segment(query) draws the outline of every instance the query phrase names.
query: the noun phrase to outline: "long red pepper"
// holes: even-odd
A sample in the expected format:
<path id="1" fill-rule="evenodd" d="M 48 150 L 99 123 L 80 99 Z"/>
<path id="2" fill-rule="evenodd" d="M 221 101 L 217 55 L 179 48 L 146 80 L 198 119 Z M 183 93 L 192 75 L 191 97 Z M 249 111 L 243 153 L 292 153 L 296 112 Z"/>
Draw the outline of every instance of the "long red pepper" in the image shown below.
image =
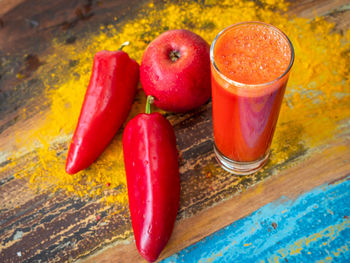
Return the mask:
<path id="1" fill-rule="evenodd" d="M 130 212 L 136 245 L 141 255 L 150 262 L 155 261 L 167 243 L 171 235 L 179 206 L 180 190 L 179 168 L 175 134 L 171 124 L 159 113 L 150 113 L 148 96 L 147 102 L 146 113 L 138 115 L 128 122 L 123 134 L 123 144 L 125 168 L 127 179 Z"/>
<path id="2" fill-rule="evenodd" d="M 118 51 L 101 51 L 95 54 L 90 81 L 85 96 L 77 126 L 70 145 L 66 163 L 66 173 L 73 174 L 88 167 L 98 158 L 112 139 L 126 118 L 131 108 L 136 91 L 139 79 L 139 66 L 136 61 L 129 58 L 128 54 L 120 50 Z"/>

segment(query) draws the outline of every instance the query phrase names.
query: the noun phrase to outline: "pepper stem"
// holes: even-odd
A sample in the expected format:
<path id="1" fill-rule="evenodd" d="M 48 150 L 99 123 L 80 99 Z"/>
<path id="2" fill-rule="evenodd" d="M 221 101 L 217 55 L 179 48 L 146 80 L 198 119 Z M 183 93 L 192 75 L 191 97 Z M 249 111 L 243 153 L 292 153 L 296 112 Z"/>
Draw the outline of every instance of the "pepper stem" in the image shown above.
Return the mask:
<path id="1" fill-rule="evenodd" d="M 127 41 L 123 43 L 122 43 L 118 50 L 121 51 L 124 47 L 129 45 L 130 43 L 131 42 Z"/>
<path id="2" fill-rule="evenodd" d="M 145 112 L 146 114 L 150 114 L 151 112 L 151 103 L 152 105 L 154 101 L 154 97 L 150 95 L 147 96 L 146 105 Z"/>

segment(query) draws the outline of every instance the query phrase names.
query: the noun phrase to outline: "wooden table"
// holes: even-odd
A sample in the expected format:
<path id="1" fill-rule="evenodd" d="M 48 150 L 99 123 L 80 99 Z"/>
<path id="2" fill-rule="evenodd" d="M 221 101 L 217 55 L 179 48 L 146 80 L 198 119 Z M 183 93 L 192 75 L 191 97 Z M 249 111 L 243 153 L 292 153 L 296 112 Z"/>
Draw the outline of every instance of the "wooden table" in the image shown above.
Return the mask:
<path id="1" fill-rule="evenodd" d="M 341 98 L 334 101 L 330 109 L 339 112 L 339 121 L 334 132 L 318 144 L 306 143 L 294 138 L 296 131 L 293 123 L 279 123 L 287 131 L 279 142 L 293 138 L 298 145 L 294 152 L 278 163 L 270 161 L 264 170 L 251 176 L 239 177 L 233 176 L 220 169 L 216 163 L 212 149 L 211 102 L 192 112 L 180 115 L 165 114 L 174 126 L 181 155 L 181 203 L 177 221 L 170 241 L 160 257 L 165 262 L 255 262 L 259 260 L 270 261 L 302 262 L 319 260 L 345 262 L 350 260 L 350 114 L 340 110 L 350 91 L 347 85 Z M 28 178 L 16 178 L 13 174 L 26 166 L 25 158 L 16 159 L 16 166 L 8 156 L 15 155 L 18 149 L 14 146 L 17 132 L 25 133 L 36 125 L 43 112 L 50 110 L 41 92 L 46 88 L 35 73 L 41 67 L 51 68 L 54 75 L 61 61 L 54 63 L 41 60 L 52 50 L 53 38 L 69 45 L 75 45 L 77 39 L 98 33 L 102 26 L 113 24 L 123 26 L 134 19 L 140 11 L 148 7 L 164 7 L 164 1 L 154 1 L 154 5 L 149 5 L 147 1 L 81 1 L 62 0 L 51 2 L 40 0 L 33 1 L 19 0 L 0 0 L 0 217 L 0 262 L 35 262 L 72 261 L 95 262 L 143 262 L 134 245 L 130 220 L 127 207 L 103 211 L 97 221 L 94 216 L 101 208 L 101 198 L 81 198 L 61 192 L 35 192 L 29 186 Z M 293 0 L 286 13 L 312 19 L 316 14 L 324 16 L 326 20 L 336 23 L 334 32 L 345 35 L 350 26 L 350 2 L 345 0 L 329 1 Z M 324 117 L 321 111 L 302 127 L 301 133 L 313 125 L 311 121 Z M 66 152 L 69 140 L 64 140 L 62 150 Z M 324 127 L 309 132 L 317 135 Z M 20 114 L 25 107 L 28 113 L 24 117 Z M 310 103 L 317 102 L 317 96 L 310 99 Z M 107 216 L 109 220 L 101 223 Z M 277 151 L 284 151 L 282 146 Z"/>

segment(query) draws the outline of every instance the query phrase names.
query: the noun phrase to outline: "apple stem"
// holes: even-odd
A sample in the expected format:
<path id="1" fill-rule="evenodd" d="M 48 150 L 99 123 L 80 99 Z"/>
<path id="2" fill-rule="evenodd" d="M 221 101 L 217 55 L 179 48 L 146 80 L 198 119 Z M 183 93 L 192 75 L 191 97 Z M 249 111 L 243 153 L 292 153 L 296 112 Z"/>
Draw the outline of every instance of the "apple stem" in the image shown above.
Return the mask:
<path id="1" fill-rule="evenodd" d="M 170 50 L 169 58 L 170 58 L 172 62 L 176 62 L 181 56 L 180 57 L 180 52 L 176 50 L 172 50 L 171 52 Z"/>
<path id="2" fill-rule="evenodd" d="M 154 97 L 150 95 L 147 96 L 146 105 L 145 112 L 146 114 L 150 114 L 151 112 L 151 103 L 152 105 L 154 101 Z"/>
<path id="3" fill-rule="evenodd" d="M 122 43 L 118 50 L 121 51 L 124 47 L 129 45 L 130 43 L 131 42 L 127 41 L 123 43 Z"/>

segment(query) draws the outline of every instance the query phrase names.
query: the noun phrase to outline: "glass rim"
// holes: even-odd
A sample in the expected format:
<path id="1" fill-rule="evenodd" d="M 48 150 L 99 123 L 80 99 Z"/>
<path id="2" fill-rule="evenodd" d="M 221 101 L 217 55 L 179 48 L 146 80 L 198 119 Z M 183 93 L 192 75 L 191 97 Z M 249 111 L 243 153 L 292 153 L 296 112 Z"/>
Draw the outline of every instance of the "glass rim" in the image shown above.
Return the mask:
<path id="1" fill-rule="evenodd" d="M 210 59 L 211 63 L 216 71 L 219 75 L 222 78 L 229 83 L 238 87 L 261 87 L 268 86 L 272 85 L 277 82 L 285 76 L 290 70 L 291 69 L 294 62 L 294 48 L 291 41 L 285 33 L 277 27 L 270 24 L 258 21 L 245 21 L 247 22 L 242 22 L 236 23 L 225 28 L 217 34 L 217 35 L 213 41 L 210 48 Z M 288 44 L 290 48 L 291 54 L 290 62 L 286 70 L 278 77 L 268 82 L 253 84 L 241 83 L 243 82 L 236 81 L 226 76 L 220 71 L 215 63 L 214 54 L 214 47 L 219 37 L 225 32 L 229 30 L 234 27 L 241 26 L 239 25 L 244 25 L 246 24 L 259 24 L 268 27 L 282 35 L 287 41 Z"/>

